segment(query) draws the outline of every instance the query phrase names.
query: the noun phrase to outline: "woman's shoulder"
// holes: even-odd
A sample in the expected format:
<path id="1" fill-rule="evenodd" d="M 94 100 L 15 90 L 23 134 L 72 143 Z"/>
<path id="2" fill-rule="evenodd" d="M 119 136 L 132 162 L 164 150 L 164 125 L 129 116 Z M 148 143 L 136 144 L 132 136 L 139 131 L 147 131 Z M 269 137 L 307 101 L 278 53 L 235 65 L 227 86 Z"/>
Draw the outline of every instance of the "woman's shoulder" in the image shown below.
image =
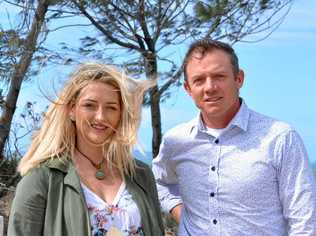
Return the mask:
<path id="1" fill-rule="evenodd" d="M 53 173 L 64 172 L 68 168 L 69 162 L 66 158 L 65 160 L 58 158 L 52 158 L 41 163 L 35 167 L 29 170 L 22 178 L 20 182 L 20 186 L 22 184 L 27 187 L 35 186 L 35 185 L 39 187 L 42 186 L 47 186 L 47 181 L 48 183 L 51 174 Z M 53 170 L 58 170 L 60 171 L 55 171 Z"/>
<path id="2" fill-rule="evenodd" d="M 24 176 L 23 174 L 21 181 L 30 182 L 37 182 L 44 179 L 48 179 L 47 178 L 49 175 L 49 169 L 46 164 L 46 160 L 45 162 L 38 165 L 39 166 L 34 167 L 28 171 Z"/>
<path id="3" fill-rule="evenodd" d="M 150 166 L 144 162 L 140 160 L 136 159 L 135 160 L 135 169 L 136 175 L 151 175 L 152 173 Z"/>
<path id="4" fill-rule="evenodd" d="M 17 186 L 15 194 L 15 201 L 17 204 L 24 203 L 28 204 L 33 202 L 34 204 L 38 201 L 43 198 L 48 190 L 49 172 L 49 168 L 47 168 L 47 166 L 41 164 L 36 167 L 35 167 L 30 170 L 23 176 L 22 177 Z"/>
<path id="5" fill-rule="evenodd" d="M 134 161 L 135 159 L 136 168 L 145 169 L 150 169 L 149 165 L 144 162 L 140 160 L 135 158 Z"/>
<path id="6" fill-rule="evenodd" d="M 152 171 L 149 165 L 139 160 L 135 159 L 135 166 L 136 164 L 135 171 L 135 177 L 134 177 L 136 181 L 139 184 L 146 187 L 150 186 L 154 184 L 154 179 Z"/>

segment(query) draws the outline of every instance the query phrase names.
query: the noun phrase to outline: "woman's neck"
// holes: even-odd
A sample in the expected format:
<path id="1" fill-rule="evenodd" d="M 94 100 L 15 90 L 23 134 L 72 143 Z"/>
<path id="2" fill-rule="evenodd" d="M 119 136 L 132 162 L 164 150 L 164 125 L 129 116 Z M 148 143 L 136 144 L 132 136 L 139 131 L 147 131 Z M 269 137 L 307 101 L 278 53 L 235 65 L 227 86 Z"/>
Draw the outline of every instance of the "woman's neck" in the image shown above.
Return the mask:
<path id="1" fill-rule="evenodd" d="M 100 146 L 89 144 L 80 144 L 78 141 L 77 143 L 76 148 L 79 153 L 79 154 L 83 155 L 88 158 L 91 161 L 94 163 L 98 163 L 103 159 L 106 152 L 106 148 L 102 147 L 104 146 Z"/>

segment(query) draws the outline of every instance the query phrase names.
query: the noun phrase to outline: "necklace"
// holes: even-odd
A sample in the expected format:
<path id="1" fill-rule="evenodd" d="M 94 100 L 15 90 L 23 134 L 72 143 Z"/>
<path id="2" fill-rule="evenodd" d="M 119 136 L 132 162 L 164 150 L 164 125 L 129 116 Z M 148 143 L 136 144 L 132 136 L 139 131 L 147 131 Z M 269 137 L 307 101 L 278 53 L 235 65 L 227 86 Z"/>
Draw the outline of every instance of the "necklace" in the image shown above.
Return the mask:
<path id="1" fill-rule="evenodd" d="M 103 165 L 105 161 L 104 157 L 99 163 L 96 164 L 90 160 L 90 158 L 84 154 L 77 148 L 76 149 L 77 151 L 91 163 L 96 170 L 95 175 L 95 177 L 99 180 L 103 180 L 105 177 L 105 173 L 103 167 Z"/>

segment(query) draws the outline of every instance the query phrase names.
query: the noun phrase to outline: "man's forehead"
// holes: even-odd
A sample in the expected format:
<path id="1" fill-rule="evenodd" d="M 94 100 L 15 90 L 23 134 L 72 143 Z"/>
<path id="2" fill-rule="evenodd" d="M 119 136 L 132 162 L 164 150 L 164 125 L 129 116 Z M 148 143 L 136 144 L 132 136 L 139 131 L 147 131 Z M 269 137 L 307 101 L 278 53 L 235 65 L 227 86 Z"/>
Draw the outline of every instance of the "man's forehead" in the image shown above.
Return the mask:
<path id="1" fill-rule="evenodd" d="M 214 50 L 208 49 L 207 49 L 200 47 L 201 48 L 197 48 L 192 51 L 189 57 L 189 61 L 191 59 L 195 59 L 200 60 L 207 54 L 213 51 Z"/>

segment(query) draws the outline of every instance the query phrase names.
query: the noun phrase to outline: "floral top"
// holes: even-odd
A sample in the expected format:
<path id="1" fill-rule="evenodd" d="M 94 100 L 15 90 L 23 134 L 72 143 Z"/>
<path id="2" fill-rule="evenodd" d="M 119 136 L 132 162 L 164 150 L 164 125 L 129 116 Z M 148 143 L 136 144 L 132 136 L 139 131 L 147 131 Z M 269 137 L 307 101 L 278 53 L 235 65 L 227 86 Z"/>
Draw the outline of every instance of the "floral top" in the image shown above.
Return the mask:
<path id="1" fill-rule="evenodd" d="M 88 208 L 92 233 L 93 236 L 121 235 L 124 236 L 144 236 L 144 234 L 141 223 L 141 218 L 140 213 L 138 207 L 133 199 L 131 194 L 127 191 L 126 186 L 123 181 L 112 203 L 110 205 L 102 199 L 86 186 L 82 183 L 81 183 Z"/>

